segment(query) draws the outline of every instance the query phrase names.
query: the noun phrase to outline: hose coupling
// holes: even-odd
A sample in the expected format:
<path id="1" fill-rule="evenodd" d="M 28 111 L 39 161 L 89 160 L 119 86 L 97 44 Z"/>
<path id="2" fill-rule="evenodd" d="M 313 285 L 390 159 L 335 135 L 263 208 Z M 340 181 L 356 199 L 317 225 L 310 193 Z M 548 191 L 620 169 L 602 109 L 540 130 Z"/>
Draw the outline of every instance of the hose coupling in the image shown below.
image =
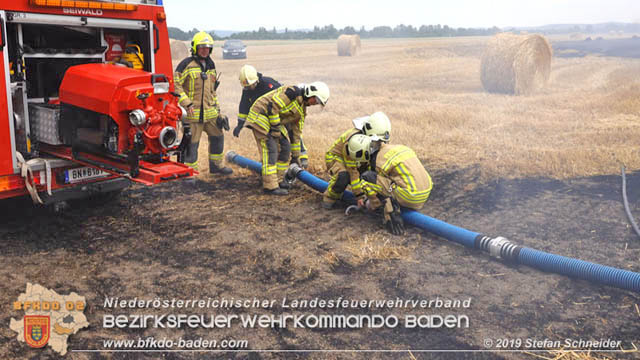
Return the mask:
<path id="1" fill-rule="evenodd" d="M 285 174 L 285 181 L 290 184 L 294 183 L 296 179 L 298 174 L 303 170 L 297 163 L 291 163 Z"/>
<path id="2" fill-rule="evenodd" d="M 505 259 L 505 260 L 517 262 L 518 255 L 520 251 L 521 246 L 515 244 L 506 238 L 502 237 L 497 237 L 493 238 L 486 236 L 479 236 L 476 240 L 476 247 L 480 249 L 489 253 L 492 257 Z"/>
<path id="3" fill-rule="evenodd" d="M 238 155 L 235 151 L 231 150 L 226 153 L 225 158 L 227 162 L 234 163 L 234 160 L 237 155 L 238 157 Z"/>

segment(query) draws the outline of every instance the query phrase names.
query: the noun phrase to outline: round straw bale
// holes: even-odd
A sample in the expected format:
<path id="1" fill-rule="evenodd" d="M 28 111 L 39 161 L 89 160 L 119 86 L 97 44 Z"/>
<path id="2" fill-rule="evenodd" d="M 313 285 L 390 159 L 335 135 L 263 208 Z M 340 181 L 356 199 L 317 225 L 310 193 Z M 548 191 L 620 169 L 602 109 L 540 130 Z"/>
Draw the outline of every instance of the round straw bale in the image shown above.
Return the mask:
<path id="1" fill-rule="evenodd" d="M 357 54 L 361 47 L 361 43 L 359 35 L 355 34 L 356 35 L 349 35 L 343 34 L 338 37 L 337 42 L 337 48 L 339 56 L 353 56 Z"/>
<path id="2" fill-rule="evenodd" d="M 171 40 L 170 44 L 172 61 L 173 60 L 181 60 L 189 56 L 189 50 L 187 46 L 184 41 L 176 40 Z"/>
<path id="3" fill-rule="evenodd" d="M 501 33 L 494 36 L 488 43 L 481 60 L 481 81 L 486 91 L 490 92 L 512 94 L 528 94 L 545 85 L 549 78 L 552 53 L 552 49 L 546 38 L 538 34 L 516 35 L 509 33 Z"/>

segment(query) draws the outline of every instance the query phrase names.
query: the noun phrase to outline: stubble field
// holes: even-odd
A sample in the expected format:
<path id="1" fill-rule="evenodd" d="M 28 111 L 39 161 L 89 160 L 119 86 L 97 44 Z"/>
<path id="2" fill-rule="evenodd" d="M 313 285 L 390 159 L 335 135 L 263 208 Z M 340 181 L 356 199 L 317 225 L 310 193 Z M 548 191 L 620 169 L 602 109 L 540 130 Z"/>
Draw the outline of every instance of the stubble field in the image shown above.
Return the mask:
<path id="1" fill-rule="evenodd" d="M 0 288 L 0 349 L 0 358 L 57 358 L 51 350 L 34 350 L 16 341 L 8 320 L 21 315 L 8 307 L 31 281 L 65 294 L 74 291 L 87 298 L 87 316 L 90 326 L 69 338 L 70 349 L 97 349 L 103 352 L 70 352 L 72 359 L 170 359 L 389 358 L 418 359 L 441 358 L 533 359 L 539 356 L 554 357 L 545 346 L 521 352 L 493 352 L 499 339 L 549 341 L 613 339 L 629 350 L 640 344 L 640 301 L 639 294 L 502 262 L 412 227 L 403 238 L 385 233 L 376 217 L 360 213 L 346 218 L 341 209 L 326 211 L 320 207 L 321 196 L 298 183 L 288 197 L 274 198 L 262 195 L 258 175 L 234 166 L 235 174 L 225 179 L 207 174 L 206 137 L 200 146 L 201 172 L 195 185 L 179 182 L 148 188 L 134 186 L 101 208 L 81 201 L 63 215 L 52 216 L 44 209 L 35 209 L 27 202 L 14 201 L 2 207 L 0 234 L 0 276 L 7 279 Z M 629 228 L 621 202 L 619 166 L 626 164 L 631 212 L 640 214 L 640 59 L 594 57 L 553 59 L 549 86 L 534 95 L 517 97 L 484 93 L 480 81 L 480 57 L 487 38 L 364 40 L 362 53 L 354 57 L 337 57 L 335 41 L 273 42 L 248 42 L 248 60 L 222 60 L 217 47 L 214 59 L 223 79 L 218 95 L 224 113 L 235 123 L 241 88 L 237 80 L 238 69 L 246 62 L 287 85 L 322 80 L 332 89 L 327 108 L 310 107 L 303 137 L 311 155 L 311 172 L 324 177 L 323 151 L 359 116 L 383 110 L 392 121 L 392 142 L 413 147 L 434 179 L 434 189 L 422 213 L 474 231 L 507 237 L 520 245 L 640 273 L 640 241 Z M 248 329 L 237 326 L 227 329 L 103 329 L 102 316 L 135 311 L 103 308 L 105 296 L 127 298 L 220 298 L 299 299 L 472 299 L 469 308 L 323 310 L 286 308 L 218 310 L 190 310 L 186 313 L 257 314 L 312 314 L 465 315 L 471 320 L 468 328 L 408 329 L 403 327 L 372 329 Z M 105 351 L 103 340 L 148 337 L 246 339 L 252 352 L 129 353 Z M 251 131 L 244 130 L 238 139 L 227 133 L 225 149 L 258 159 Z M 638 352 L 590 354 L 598 358 L 637 358 Z M 145 310 L 157 316 L 165 311 Z"/>

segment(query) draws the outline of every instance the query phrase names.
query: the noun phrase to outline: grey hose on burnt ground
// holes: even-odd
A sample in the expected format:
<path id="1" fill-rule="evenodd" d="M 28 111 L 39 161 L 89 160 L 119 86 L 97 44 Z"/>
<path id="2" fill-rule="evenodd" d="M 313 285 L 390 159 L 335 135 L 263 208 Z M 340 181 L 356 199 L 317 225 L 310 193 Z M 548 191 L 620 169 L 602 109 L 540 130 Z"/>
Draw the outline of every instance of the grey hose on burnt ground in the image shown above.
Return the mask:
<path id="1" fill-rule="evenodd" d="M 626 189 L 626 180 L 625 169 L 624 165 L 621 166 L 622 180 L 622 191 L 623 201 L 625 209 L 625 211 L 630 222 L 636 234 L 640 237 L 640 230 L 631 213 L 628 201 Z"/>

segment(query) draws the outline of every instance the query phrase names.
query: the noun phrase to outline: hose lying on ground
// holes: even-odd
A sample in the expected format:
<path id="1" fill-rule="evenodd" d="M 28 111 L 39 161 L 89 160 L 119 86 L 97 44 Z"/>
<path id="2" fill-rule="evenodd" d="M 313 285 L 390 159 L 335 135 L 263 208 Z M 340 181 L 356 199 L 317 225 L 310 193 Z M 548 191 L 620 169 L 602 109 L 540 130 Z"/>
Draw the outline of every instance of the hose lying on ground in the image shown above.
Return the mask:
<path id="1" fill-rule="evenodd" d="M 403 209 L 402 214 L 404 221 L 434 234 L 469 247 L 488 252 L 491 256 L 530 266 L 543 271 L 555 273 L 589 281 L 594 281 L 610 286 L 640 292 L 640 273 L 629 271 L 553 254 L 517 245 L 503 237 L 490 237 L 458 227 L 409 209 Z M 319 192 L 324 192 L 328 184 L 324 180 L 320 179 L 296 166 L 291 166 L 288 171 L 288 175 L 297 178 Z M 230 150 L 226 156 L 227 161 L 260 173 L 262 167 L 261 163 L 243 157 Z M 353 202 L 355 198 L 351 192 L 346 191 L 343 196 L 344 201 Z"/>
<path id="2" fill-rule="evenodd" d="M 628 200 L 626 192 L 626 182 L 625 169 L 624 165 L 621 166 L 622 180 L 622 188 L 623 202 L 627 216 L 636 234 L 640 237 L 640 230 L 632 215 L 629 207 Z"/>

